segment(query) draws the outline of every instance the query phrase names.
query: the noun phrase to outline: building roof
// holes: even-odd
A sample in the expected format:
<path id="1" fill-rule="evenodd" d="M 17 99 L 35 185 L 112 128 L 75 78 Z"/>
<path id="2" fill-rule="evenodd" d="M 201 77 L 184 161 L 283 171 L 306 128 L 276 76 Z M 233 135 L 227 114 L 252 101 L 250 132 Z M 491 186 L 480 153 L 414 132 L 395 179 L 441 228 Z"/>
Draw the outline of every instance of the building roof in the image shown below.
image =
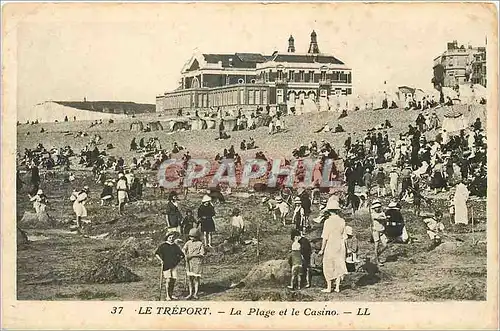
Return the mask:
<path id="1" fill-rule="evenodd" d="M 263 63 L 269 61 L 295 63 L 312 63 L 337 64 L 342 65 L 345 63 L 331 55 L 317 54 L 306 54 L 284 53 L 275 53 L 270 56 L 263 55 L 259 53 L 237 53 L 233 54 L 202 54 L 207 63 L 215 63 L 222 62 L 222 67 L 227 68 L 227 67 L 240 68 L 256 68 L 257 63 Z"/>
<path id="2" fill-rule="evenodd" d="M 329 63 L 342 65 L 345 63 L 335 57 L 330 55 L 314 54 L 307 54 L 302 55 L 298 54 L 285 54 L 277 53 L 273 59 L 273 61 L 278 62 L 301 63 L 323 63 L 327 64 Z"/>
<path id="3" fill-rule="evenodd" d="M 152 104 L 140 104 L 132 102 L 112 101 L 52 101 L 55 103 L 65 106 L 77 109 L 91 111 L 103 112 L 105 109 L 110 110 L 120 110 L 125 111 L 129 113 L 135 114 L 140 113 L 155 112 L 156 105 Z"/>
<path id="4" fill-rule="evenodd" d="M 222 62 L 222 67 L 247 68 L 256 68 L 256 64 L 266 62 L 267 58 L 261 54 L 257 53 L 237 53 L 233 54 L 203 54 L 204 59 L 208 63 L 215 63 Z"/>

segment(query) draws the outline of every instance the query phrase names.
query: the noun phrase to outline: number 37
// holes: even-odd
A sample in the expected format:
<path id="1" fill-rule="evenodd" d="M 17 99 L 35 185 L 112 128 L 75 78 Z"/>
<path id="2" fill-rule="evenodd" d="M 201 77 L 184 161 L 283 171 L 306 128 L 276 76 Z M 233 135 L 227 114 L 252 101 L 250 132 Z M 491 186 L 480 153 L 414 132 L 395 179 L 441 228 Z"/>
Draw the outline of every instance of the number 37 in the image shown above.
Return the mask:
<path id="1" fill-rule="evenodd" d="M 112 307 L 111 314 L 121 314 L 123 310 L 123 307 Z"/>

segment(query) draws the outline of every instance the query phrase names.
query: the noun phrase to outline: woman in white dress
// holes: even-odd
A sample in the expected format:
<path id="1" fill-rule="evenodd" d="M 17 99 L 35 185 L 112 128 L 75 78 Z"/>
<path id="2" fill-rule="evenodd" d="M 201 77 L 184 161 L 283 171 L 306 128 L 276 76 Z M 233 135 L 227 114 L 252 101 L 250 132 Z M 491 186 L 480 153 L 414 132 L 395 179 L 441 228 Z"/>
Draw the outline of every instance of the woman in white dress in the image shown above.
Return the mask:
<path id="1" fill-rule="evenodd" d="M 324 223 L 322 235 L 322 245 L 320 253 L 318 254 L 323 255 L 323 273 L 328 287 L 321 292 L 332 293 L 332 281 L 335 280 L 335 292 L 340 292 L 340 283 L 344 275 L 348 273 L 345 261 L 346 255 L 346 251 L 345 240 L 346 236 L 345 231 L 345 220 L 336 214 L 340 209 L 338 200 L 334 199 L 329 199 L 325 209 L 329 215 L 328 216 Z"/>
<path id="2" fill-rule="evenodd" d="M 469 197 L 469 191 L 466 185 L 461 181 L 456 187 L 454 198 L 454 212 L 455 210 L 454 219 L 454 224 L 468 224 L 468 212 L 466 203 Z"/>
<path id="3" fill-rule="evenodd" d="M 89 188 L 88 186 L 84 186 L 84 188 L 80 191 L 74 191 L 71 196 L 70 200 L 73 201 L 73 209 L 76 215 L 76 219 L 78 228 L 80 229 L 81 227 L 81 219 L 87 217 L 87 211 L 85 205 L 87 198 L 88 198 Z"/>

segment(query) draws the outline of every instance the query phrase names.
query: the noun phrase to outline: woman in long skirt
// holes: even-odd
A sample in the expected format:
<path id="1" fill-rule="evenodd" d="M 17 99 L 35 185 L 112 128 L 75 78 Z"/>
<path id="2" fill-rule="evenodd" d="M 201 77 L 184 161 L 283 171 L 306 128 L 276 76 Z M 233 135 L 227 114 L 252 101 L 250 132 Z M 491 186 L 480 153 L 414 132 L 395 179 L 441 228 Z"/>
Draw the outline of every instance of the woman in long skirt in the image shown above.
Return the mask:
<path id="1" fill-rule="evenodd" d="M 330 215 L 325 221 L 323 229 L 322 238 L 323 239 L 320 254 L 323 254 L 323 273 L 327 284 L 327 288 L 321 291 L 328 293 L 332 292 L 332 281 L 335 280 L 335 292 L 340 292 L 340 283 L 344 276 L 348 273 L 345 261 L 346 255 L 345 236 L 345 220 L 336 214 L 340 209 L 338 200 L 330 198 L 325 209 L 326 209 Z"/>
<path id="2" fill-rule="evenodd" d="M 434 169 L 431 180 L 430 184 L 430 188 L 435 190 L 434 191 L 434 195 L 435 194 L 437 193 L 437 189 L 442 189 L 446 188 L 447 184 L 445 179 L 444 178 L 441 165 L 437 164 Z"/>
<path id="3" fill-rule="evenodd" d="M 212 233 L 215 232 L 215 225 L 213 217 L 215 216 L 215 210 L 211 202 L 211 198 L 206 194 L 202 199 L 202 204 L 199 206 L 197 215 L 200 221 L 201 225 L 201 230 L 203 233 L 205 245 L 212 247 Z"/>

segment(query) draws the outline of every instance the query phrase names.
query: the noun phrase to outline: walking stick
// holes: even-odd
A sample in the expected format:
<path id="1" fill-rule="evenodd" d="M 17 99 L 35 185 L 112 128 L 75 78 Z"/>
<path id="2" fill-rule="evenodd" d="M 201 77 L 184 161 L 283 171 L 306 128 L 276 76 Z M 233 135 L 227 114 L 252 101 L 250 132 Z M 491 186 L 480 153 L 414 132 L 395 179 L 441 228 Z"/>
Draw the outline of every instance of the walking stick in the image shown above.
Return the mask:
<path id="1" fill-rule="evenodd" d="M 260 231 L 260 223 L 258 220 L 257 225 L 257 235 L 256 233 L 257 239 L 257 243 L 256 247 L 257 253 L 256 251 L 257 258 L 257 262 L 260 263 L 259 245 L 260 237 L 259 239 Z"/>
<path id="2" fill-rule="evenodd" d="M 160 272 L 160 283 L 159 296 L 158 301 L 161 301 L 163 288 L 163 263 L 162 261 Z"/>
<path id="3" fill-rule="evenodd" d="M 472 239 L 472 244 L 475 245 L 476 245 L 475 239 L 474 236 L 474 216 L 473 212 L 474 210 L 472 206 L 471 207 L 471 223 Z"/>
<path id="4" fill-rule="evenodd" d="M 189 286 L 190 286 L 189 282 L 189 278 L 187 274 L 188 270 L 188 261 L 186 256 L 185 259 L 185 285 L 187 292 L 188 290 L 190 294 L 191 292 L 189 290 Z"/>

